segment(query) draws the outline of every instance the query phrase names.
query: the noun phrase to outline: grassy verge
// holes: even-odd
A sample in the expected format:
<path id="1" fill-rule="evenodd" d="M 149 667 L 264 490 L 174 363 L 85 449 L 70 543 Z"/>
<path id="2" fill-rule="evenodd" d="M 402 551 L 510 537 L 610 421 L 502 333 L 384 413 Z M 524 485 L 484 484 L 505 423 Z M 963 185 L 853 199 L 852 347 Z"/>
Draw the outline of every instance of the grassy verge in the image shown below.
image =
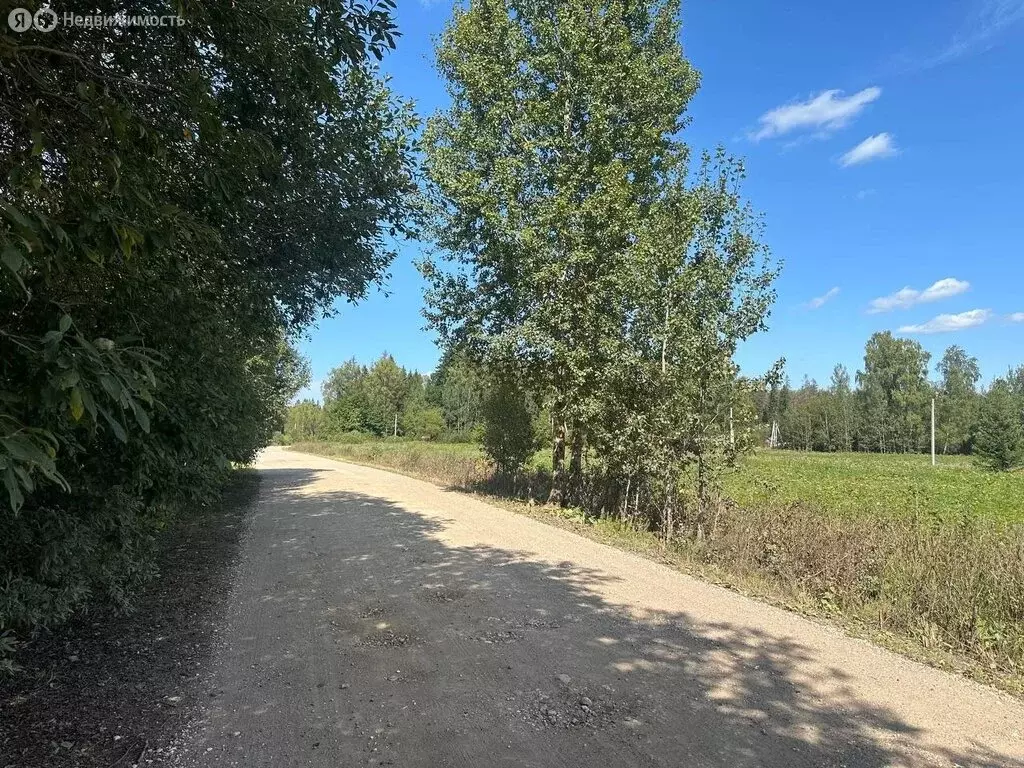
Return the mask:
<path id="1" fill-rule="evenodd" d="M 914 506 L 907 503 L 906 457 L 873 457 L 861 465 L 862 483 L 879 498 L 891 497 L 891 505 L 869 504 L 862 509 L 846 502 L 831 507 L 828 500 L 838 491 L 816 488 L 806 504 L 786 497 L 800 492 L 799 483 L 788 484 L 787 473 L 802 474 L 803 454 L 773 454 L 766 462 L 740 471 L 762 474 L 760 479 L 730 477 L 730 487 L 757 488 L 768 471 L 777 490 L 748 496 L 743 503 L 724 504 L 713 534 L 701 540 L 680 536 L 666 543 L 654 534 L 611 519 L 588 516 L 583 511 L 553 509 L 534 503 L 528 482 L 517 488 L 517 498 L 493 496 L 494 501 L 514 511 L 575 530 L 583 535 L 666 562 L 682 570 L 797 611 L 837 623 L 849 631 L 926 662 L 961 673 L 1024 696 L 1024 526 L 972 499 L 970 488 L 984 487 L 984 478 L 971 478 L 961 493 L 977 511 L 949 511 L 957 507 L 920 508 L 925 497 L 950 499 L 945 479 L 935 472 L 932 486 L 923 473 L 916 476 L 924 491 Z M 396 470 L 451 487 L 471 491 L 492 488 L 490 470 L 476 446 L 393 442 L 351 445 L 302 443 L 293 449 Z M 856 483 L 856 472 L 843 456 L 821 456 L 824 466 L 817 469 L 818 484 Z"/>

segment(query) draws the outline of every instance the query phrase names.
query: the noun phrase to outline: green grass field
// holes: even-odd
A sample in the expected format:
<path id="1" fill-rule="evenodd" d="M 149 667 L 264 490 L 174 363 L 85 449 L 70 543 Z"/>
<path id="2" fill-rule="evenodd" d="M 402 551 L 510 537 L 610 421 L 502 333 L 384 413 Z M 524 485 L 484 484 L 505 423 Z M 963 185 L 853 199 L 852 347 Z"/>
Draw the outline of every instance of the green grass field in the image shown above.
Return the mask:
<path id="1" fill-rule="evenodd" d="M 1024 472 L 992 473 L 975 468 L 968 457 L 941 457 L 937 467 L 931 467 L 929 456 L 913 455 L 846 453 L 833 454 L 760 450 L 723 478 L 724 492 L 743 508 L 799 503 L 833 514 L 852 515 L 936 517 L 947 521 L 980 516 L 1006 521 L 1024 522 Z M 415 474 L 430 465 L 455 482 L 485 475 L 486 467 L 480 446 L 469 443 L 424 443 L 398 440 L 345 444 L 321 444 L 311 451 L 394 468 Z M 532 463 L 539 468 L 550 467 L 550 449 L 537 452 Z"/>
<path id="2" fill-rule="evenodd" d="M 803 503 L 831 513 L 854 514 L 935 516 L 946 520 L 982 516 L 1024 523 L 1024 473 L 991 473 L 975 468 L 967 457 L 941 457 L 937 467 L 932 467 L 928 456 L 848 453 L 831 454 L 763 450 L 743 460 L 742 465 L 723 480 L 727 495 L 743 507 L 767 503 Z"/>

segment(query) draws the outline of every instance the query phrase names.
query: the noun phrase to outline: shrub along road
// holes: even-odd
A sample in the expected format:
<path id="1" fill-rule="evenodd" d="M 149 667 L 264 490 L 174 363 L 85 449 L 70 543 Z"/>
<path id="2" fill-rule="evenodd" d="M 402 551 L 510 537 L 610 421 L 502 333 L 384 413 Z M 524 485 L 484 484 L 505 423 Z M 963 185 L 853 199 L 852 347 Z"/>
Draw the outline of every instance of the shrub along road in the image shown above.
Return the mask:
<path id="1" fill-rule="evenodd" d="M 583 766 L 739 766 L 1024 765 L 1024 706 L 1020 701 L 955 676 L 923 666 L 794 615 L 687 577 L 666 567 L 405 476 L 271 447 L 260 458 L 261 490 L 243 548 L 237 581 L 199 715 L 172 751 L 185 766 Z"/>

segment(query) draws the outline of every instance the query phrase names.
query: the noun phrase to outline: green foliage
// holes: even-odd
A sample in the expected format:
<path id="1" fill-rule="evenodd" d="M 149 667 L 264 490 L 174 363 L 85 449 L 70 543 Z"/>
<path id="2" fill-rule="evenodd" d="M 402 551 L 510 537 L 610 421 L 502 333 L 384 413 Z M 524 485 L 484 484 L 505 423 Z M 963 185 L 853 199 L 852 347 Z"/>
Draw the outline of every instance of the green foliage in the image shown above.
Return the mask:
<path id="1" fill-rule="evenodd" d="M 436 401 L 442 408 L 448 434 L 457 439 L 469 439 L 483 422 L 482 399 L 485 387 L 483 373 L 466 354 L 460 351 L 450 351 L 443 356 L 430 382 L 430 387 Z"/>
<path id="2" fill-rule="evenodd" d="M 870 338 L 865 349 L 864 370 L 857 374 L 862 410 L 861 434 L 868 449 L 883 452 L 903 452 L 923 450 L 928 440 L 927 411 L 932 393 L 927 381 L 929 355 L 917 341 L 896 338 L 889 332 L 878 332 Z"/>
<path id="3" fill-rule="evenodd" d="M 440 439 L 445 432 L 445 422 L 443 413 L 441 409 L 434 407 L 418 406 L 404 411 L 400 419 L 400 428 L 405 437 L 435 441 Z"/>
<path id="4" fill-rule="evenodd" d="M 974 443 L 974 457 L 980 465 L 992 470 L 1008 470 L 1024 464 L 1024 397 L 1015 395 L 1008 380 L 1000 380 L 995 383 L 983 398 Z"/>
<path id="5" fill-rule="evenodd" d="M 513 476 L 520 470 L 537 449 L 537 442 L 533 426 L 533 419 L 527 394 L 514 378 L 509 376 L 498 376 L 487 389 L 483 404 L 485 424 L 483 438 L 483 449 L 502 475 Z"/>
<path id="6" fill-rule="evenodd" d="M 942 453 L 970 453 L 972 434 L 978 418 L 979 399 L 976 390 L 981 374 L 977 359 L 970 356 L 960 346 L 951 346 L 945 352 L 937 367 L 940 378 L 937 401 L 937 434 L 938 450 Z"/>
<path id="7" fill-rule="evenodd" d="M 311 441 L 325 438 L 326 414 L 319 404 L 311 400 L 303 400 L 289 406 L 285 423 L 285 433 L 291 441 Z"/>
<path id="8" fill-rule="evenodd" d="M 754 395 L 764 441 L 768 440 L 772 423 L 780 425 L 782 447 L 819 451 L 925 452 L 930 450 L 931 398 L 936 400 L 936 448 L 939 455 L 971 453 L 973 437 L 978 425 L 980 398 L 976 387 L 982 375 L 976 359 L 957 346 L 948 347 L 936 368 L 939 380 L 931 385 L 927 379 L 928 354 L 914 341 L 897 339 L 888 333 L 877 333 L 866 344 L 864 370 L 857 372 L 857 389 L 851 390 L 849 374 L 842 365 L 835 366 L 829 388 L 824 389 L 808 378 L 798 389 L 791 389 L 787 380 L 782 384 L 775 383 Z M 1012 390 L 1012 375 L 1005 380 Z"/>
<path id="9" fill-rule="evenodd" d="M 476 1 L 457 11 L 439 43 L 438 66 L 448 86 L 452 106 L 431 118 L 424 139 L 434 242 L 448 267 L 429 261 L 422 266 L 429 283 L 427 317 L 448 348 L 464 350 L 489 369 L 512 371 L 550 411 L 554 484 L 551 500 L 565 502 L 582 489 L 586 455 L 597 455 L 610 496 L 642 486 L 647 509 L 657 518 L 673 505 L 681 468 L 691 461 L 701 465 L 701 496 L 710 486 L 711 469 L 730 462 L 742 441 L 730 440 L 730 409 L 734 437 L 748 385 L 739 381 L 731 357 L 738 341 L 761 329 L 773 296 L 755 219 L 737 194 L 743 166 L 720 152 L 706 157 L 691 178 L 688 149 L 680 140 L 686 108 L 700 80 L 680 50 L 677 0 L 650 0 L 640 3 L 570 0 L 552 3 Z"/>
<path id="10" fill-rule="evenodd" d="M 384 239 L 404 229 L 412 183 L 412 111 L 393 97 L 369 60 L 389 49 L 396 34 L 389 0 L 369 8 L 353 2 L 328 10 L 289 0 L 267 15 L 240 14 L 231 3 L 218 1 L 180 8 L 186 24 L 128 36 L 113 28 L 56 28 L 44 41 L 4 34 L 0 47 L 2 85 L 0 167 L 0 470 L 4 488 L 0 517 L 6 540 L 0 555 L 0 631 L 25 632 L 60 621 L 89 597 L 104 595 L 123 605 L 149 572 L 147 555 L 152 536 L 175 512 L 204 506 L 218 490 L 232 462 L 248 462 L 281 426 L 285 405 L 309 379 L 308 366 L 287 343 L 296 330 L 330 308 L 337 295 L 360 298 L 391 261 Z M 123 8 L 102 0 L 93 12 L 107 15 Z"/>

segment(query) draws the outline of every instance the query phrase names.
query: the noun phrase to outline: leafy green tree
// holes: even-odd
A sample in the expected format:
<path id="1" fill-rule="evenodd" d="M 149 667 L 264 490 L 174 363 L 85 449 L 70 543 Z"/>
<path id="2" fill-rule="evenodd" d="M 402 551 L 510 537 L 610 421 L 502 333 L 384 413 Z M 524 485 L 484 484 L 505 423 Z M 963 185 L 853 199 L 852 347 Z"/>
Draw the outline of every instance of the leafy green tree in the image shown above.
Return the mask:
<path id="1" fill-rule="evenodd" d="M 0 509 L 5 545 L 0 552 L 0 635 L 10 627 L 22 631 L 61 620 L 91 594 L 125 602 L 149 570 L 147 553 L 152 534 L 174 512 L 214 498 L 232 462 L 248 462 L 280 426 L 281 411 L 306 373 L 282 340 L 330 308 L 338 295 L 357 300 L 383 274 L 392 256 L 385 239 L 406 230 L 412 188 L 414 115 L 392 95 L 372 63 L 395 39 L 391 0 L 368 6 L 346 3 L 330 8 L 287 0 L 268 13 L 243 13 L 225 0 L 180 6 L 185 24 L 127 36 L 118 28 L 57 28 L 45 37 L 3 35 L 0 74 L 0 329 L 0 478 L 7 495 Z M 91 12 L 110 15 L 124 6 L 99 0 Z"/>
<path id="2" fill-rule="evenodd" d="M 1008 470 L 1024 463 L 1024 411 L 1019 400 L 1015 397 L 1010 382 L 1004 379 L 996 381 L 982 400 L 979 419 L 973 449 L 975 459 L 980 465 L 993 470 Z"/>
<path id="3" fill-rule="evenodd" d="M 409 407 L 402 413 L 399 423 L 402 434 L 411 438 L 435 441 L 441 439 L 445 432 L 445 421 L 442 411 L 438 408 L 429 406 L 423 403 L 417 406 Z"/>
<path id="4" fill-rule="evenodd" d="M 537 442 L 533 427 L 533 418 L 527 392 L 512 376 L 497 376 L 487 388 L 483 404 L 484 422 L 483 444 L 486 455 L 495 465 L 499 473 L 510 478 L 519 472 L 537 449 Z"/>
<path id="5" fill-rule="evenodd" d="M 945 352 L 937 367 L 941 380 L 939 384 L 936 409 L 937 421 L 937 438 L 943 454 L 949 452 L 964 453 L 969 452 L 972 433 L 978 418 L 978 398 L 976 388 L 981 375 L 977 359 L 970 356 L 959 346 L 951 346 Z"/>
<path id="6" fill-rule="evenodd" d="M 471 362 L 467 355 L 458 351 L 444 354 L 429 385 L 436 391 L 436 402 L 442 409 L 447 430 L 453 437 L 464 439 L 469 437 L 483 420 L 482 405 L 484 390 L 484 377 L 479 367 Z"/>
<path id="7" fill-rule="evenodd" d="M 325 425 L 325 415 L 323 410 L 317 402 L 308 399 L 297 402 L 288 408 L 285 429 L 285 435 L 291 442 L 312 441 L 322 438 Z"/>
<path id="8" fill-rule="evenodd" d="M 852 450 L 855 432 L 854 421 L 854 406 L 850 375 L 846 367 L 840 364 L 835 366 L 832 373 L 830 391 L 832 401 L 831 408 L 834 427 L 830 444 L 830 450 L 845 451 Z"/>
<path id="9" fill-rule="evenodd" d="M 366 407 L 366 421 L 371 430 L 378 435 L 394 435 L 396 422 L 402 410 L 410 389 L 409 377 L 406 371 L 399 367 L 391 355 L 384 353 L 369 369 L 364 380 Z"/>
<path id="10" fill-rule="evenodd" d="M 451 98 L 451 107 L 431 118 L 424 139 L 433 218 L 432 235 L 443 256 L 456 262 L 455 270 L 424 264 L 429 283 L 427 318 L 448 346 L 465 346 L 493 366 L 513 365 L 550 402 L 553 426 L 553 502 L 565 498 L 567 441 L 571 440 L 572 467 L 578 470 L 589 424 L 598 416 L 603 373 L 615 362 L 616 345 L 607 341 L 623 335 L 620 295 L 633 274 L 634 245 L 668 179 L 682 173 L 687 153 L 675 137 L 684 124 L 683 113 L 699 79 L 682 55 L 679 42 L 678 0 L 630 3 L 619 0 L 472 0 L 465 9 L 457 9 L 438 46 L 438 66 Z"/>
<path id="11" fill-rule="evenodd" d="M 865 348 L 864 370 L 857 373 L 861 411 L 861 432 L 864 438 L 864 449 L 884 452 L 911 452 L 923 450 L 927 442 L 931 389 L 927 381 L 928 364 L 930 356 L 917 341 L 896 338 L 889 332 L 879 332 L 872 335 Z"/>
<path id="12" fill-rule="evenodd" d="M 353 358 L 332 369 L 324 381 L 321 388 L 327 425 L 327 432 L 334 437 L 353 431 L 369 431 L 368 406 L 366 387 L 367 369 Z"/>

